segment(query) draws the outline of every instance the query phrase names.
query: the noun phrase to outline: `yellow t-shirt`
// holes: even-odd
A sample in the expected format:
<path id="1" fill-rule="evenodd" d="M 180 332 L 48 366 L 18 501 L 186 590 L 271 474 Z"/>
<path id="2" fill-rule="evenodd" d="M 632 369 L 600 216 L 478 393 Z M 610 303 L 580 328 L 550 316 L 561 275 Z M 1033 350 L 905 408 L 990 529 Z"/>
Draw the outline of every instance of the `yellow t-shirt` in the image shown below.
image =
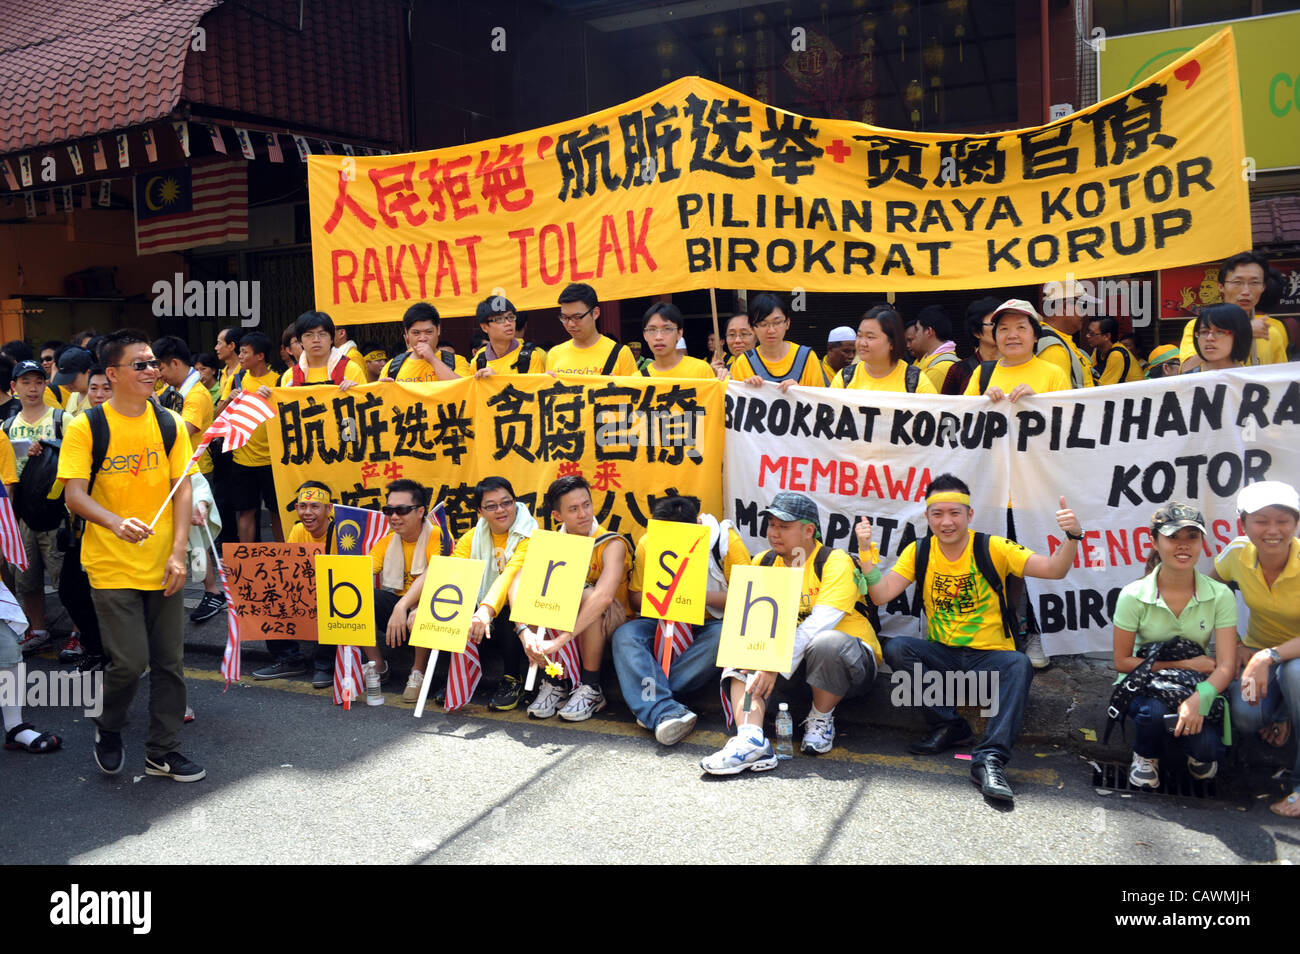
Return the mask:
<path id="1" fill-rule="evenodd" d="M 756 375 L 749 355 L 754 354 L 764 363 L 772 376 L 781 382 L 790 376 L 798 350 L 797 346 L 789 342 L 787 353 L 780 361 L 774 362 L 762 358 L 757 351 L 747 352 L 737 357 L 730 370 L 732 378 L 739 381 L 744 381 Z M 820 360 L 815 351 L 811 351 L 804 366 L 803 372 L 796 383 L 803 386 L 826 387 L 827 383 Z"/>
<path id="2" fill-rule="evenodd" d="M 1070 389 L 1069 375 L 1056 365 L 1041 358 L 1031 357 L 1027 362 L 1011 367 L 1005 367 L 999 359 L 989 381 L 989 387 L 998 387 L 1006 394 L 1019 384 L 1026 383 L 1038 394 Z M 980 373 L 977 367 L 963 394 L 977 397 L 980 393 Z"/>
<path id="3" fill-rule="evenodd" d="M 172 481 L 184 476 L 191 454 L 191 444 L 180 417 L 169 410 L 178 431 L 169 457 L 164 455 L 163 437 L 153 409 L 147 406 L 139 416 L 129 418 L 117 412 L 108 402 L 102 406 L 111 432 L 107 452 L 93 488 L 92 499 L 120 518 L 134 517 L 149 524 L 170 490 Z M 164 509 L 151 535 L 138 545 L 121 540 L 109 529 L 87 521 L 81 558 L 93 589 L 162 590 L 167 560 L 171 553 L 173 536 L 172 503 Z M 82 415 L 68 422 L 64 434 L 57 475 L 60 480 L 90 479 L 92 437 L 88 420 Z"/>
<path id="4" fill-rule="evenodd" d="M 940 354 L 932 353 L 919 360 L 917 366 L 933 386 L 933 391 L 923 393 L 941 393 L 944 380 L 954 364 L 959 362 L 959 358 L 954 351 L 948 351 Z M 917 393 L 922 393 L 919 388 Z"/>
<path id="5" fill-rule="evenodd" d="M 497 375 L 518 373 L 516 367 L 522 342 L 516 339 L 517 347 L 507 354 L 486 362 L 486 367 L 490 369 Z M 526 372 L 531 374 L 546 372 L 547 351 L 539 347 L 535 347 L 532 352 Z M 478 370 L 478 356 L 484 353 L 485 349 L 481 347 L 470 360 L 468 373 L 473 373 Z"/>
<path id="6" fill-rule="evenodd" d="M 618 537 L 624 545 L 623 572 L 614 598 L 622 603 L 626 613 L 630 616 L 631 612 L 627 594 L 628 583 L 633 567 L 633 551 L 628 545 L 626 538 Z M 587 586 L 593 586 L 599 581 L 604 569 L 604 554 L 610 544 L 614 542 L 615 538 L 611 538 L 597 545 L 593 550 L 586 582 Z"/>
<path id="7" fill-rule="evenodd" d="M 373 546 L 370 552 L 373 573 L 377 576 L 377 585 L 382 585 L 382 576 L 384 562 L 389 548 L 394 539 L 400 539 L 396 533 L 390 532 Z M 402 596 L 406 594 L 415 578 L 411 572 L 417 541 L 401 541 L 404 565 L 403 584 L 397 595 Z M 435 524 L 427 542 L 425 556 L 426 566 L 428 559 L 441 553 L 441 529 Z"/>
<path id="8" fill-rule="evenodd" d="M 610 375 L 633 375 L 638 373 L 636 361 L 630 349 L 601 334 L 594 345 L 580 349 L 572 339 L 552 348 L 546 359 L 546 372 L 593 375 L 601 375 L 612 349 L 619 348 L 619 354 Z"/>
<path id="9" fill-rule="evenodd" d="M 1262 649 L 1276 647 L 1300 634 L 1300 540 L 1292 539 L 1286 564 L 1271 588 L 1266 584 L 1258 563 L 1257 548 L 1245 535 L 1234 539 L 1216 559 L 1215 570 L 1224 582 L 1236 582 L 1249 612 L 1246 633 L 1242 641 L 1251 648 Z"/>
<path id="10" fill-rule="evenodd" d="M 185 424 L 194 426 L 197 430 L 191 438 L 192 445 L 197 443 L 212 424 L 214 419 L 214 408 L 210 393 L 200 382 L 196 382 L 184 399 L 181 417 Z M 197 462 L 198 473 L 207 474 L 211 472 L 213 466 L 209 452 L 205 450 Z"/>
<path id="11" fill-rule="evenodd" d="M 67 415 L 75 415 L 85 410 L 87 406 L 87 398 L 86 394 L 79 392 L 69 392 L 64 409 Z"/>
<path id="12" fill-rule="evenodd" d="M 947 561 L 937 541 L 932 540 L 922 595 L 927 619 L 929 639 L 949 645 L 975 649 L 1014 650 L 1014 645 L 1006 638 L 998 598 L 976 567 L 973 552 L 974 531 L 969 531 L 966 546 L 956 561 Z M 1008 574 L 1023 575 L 1025 564 L 1033 552 L 1020 545 L 997 536 L 989 538 L 991 560 L 996 570 L 1005 579 Z M 914 582 L 916 542 L 905 548 L 890 571 Z"/>
<path id="13" fill-rule="evenodd" d="M 1035 356 L 1052 364 L 1064 371 L 1066 383 L 1065 389 L 1072 389 L 1072 363 L 1070 357 L 1072 353 L 1078 360 L 1082 369 L 1083 387 L 1093 387 L 1096 383 L 1092 375 L 1092 365 L 1090 359 L 1074 342 L 1072 336 L 1056 331 L 1060 341 L 1064 343 L 1064 349 L 1056 344 L 1046 347 Z M 1045 324 L 1043 338 L 1048 337 Z"/>
<path id="14" fill-rule="evenodd" d="M 1103 385 L 1139 381 L 1144 379 L 1144 372 L 1137 358 L 1122 345 L 1115 344 L 1108 354 L 1098 384 Z M 1126 355 L 1129 361 L 1127 376 L 1124 375 L 1125 361 Z"/>
<path id="15" fill-rule="evenodd" d="M 327 523 L 325 532 L 319 537 L 312 536 L 301 523 L 295 523 L 286 536 L 286 542 L 292 544 L 318 543 L 324 545 L 329 537 L 329 524 Z M 335 551 L 337 548 L 337 541 L 335 541 Z"/>
<path id="16" fill-rule="evenodd" d="M 500 615 L 507 601 L 509 589 L 522 566 L 528 550 L 530 539 L 522 539 L 503 567 L 499 565 L 498 576 L 479 604 L 491 607 L 494 617 Z M 471 557 L 472 544 L 475 530 L 471 529 L 461 536 L 452 551 L 452 557 L 468 559 Z M 500 534 L 492 533 L 494 557 L 499 562 L 504 559 L 510 534 Z"/>
<path id="17" fill-rule="evenodd" d="M 806 558 L 800 600 L 799 617 L 801 621 L 818 605 L 825 605 L 844 612 L 843 618 L 836 624 L 835 629 L 861 640 L 871 648 L 878 664 L 882 658 L 880 645 L 868 619 L 854 607 L 863 599 L 856 584 L 853 561 L 846 553 L 833 549 L 826 559 L 820 581 L 815 572 L 816 557 L 823 545 L 817 542 Z M 753 556 L 752 565 L 760 565 L 767 551 L 763 551 Z M 782 557 L 777 556 L 771 566 L 782 567 L 786 565 Z"/>
<path id="18" fill-rule="evenodd" d="M 879 391 L 906 392 L 906 362 L 897 361 L 892 371 L 883 378 L 875 378 L 869 374 L 865 362 L 860 362 L 856 365 L 852 379 L 846 386 L 843 382 L 842 372 L 838 373 L 830 386 L 835 387 Z M 917 382 L 916 393 L 934 394 L 938 392 L 927 373 L 922 371 Z"/>
<path id="19" fill-rule="evenodd" d="M 1264 339 L 1252 338 L 1252 352 L 1246 362 L 1246 366 L 1280 363 L 1285 363 L 1288 359 L 1289 336 L 1286 327 L 1280 320 L 1257 313 L 1256 317 L 1267 318 L 1268 337 Z M 1193 337 L 1196 318 L 1186 321 L 1179 347 L 1179 358 L 1182 363 L 1197 355 Z"/>
<path id="20" fill-rule="evenodd" d="M 345 357 L 354 368 L 359 372 L 362 383 L 368 383 L 368 374 L 364 357 L 354 343 L 350 341 L 345 346 Z"/>
<path id="21" fill-rule="evenodd" d="M 749 565 L 751 561 L 748 551 L 742 539 L 734 529 L 728 529 L 728 549 L 723 561 L 723 576 L 729 582 L 732 571 L 735 566 Z M 644 568 L 646 560 L 646 539 L 644 535 L 636 546 L 634 563 L 628 589 L 634 592 L 642 592 L 644 588 Z M 710 576 L 710 585 L 714 582 Z"/>
<path id="22" fill-rule="evenodd" d="M 8 437 L 0 430 L 0 483 L 11 485 L 17 482 L 16 462 L 13 447 Z"/>
<path id="23" fill-rule="evenodd" d="M 332 380 L 326 366 L 317 368 L 309 368 L 306 372 L 303 386 L 325 384 L 331 384 Z M 359 371 L 354 363 L 348 362 L 344 368 L 344 379 L 359 384 L 365 384 L 369 382 L 364 370 Z M 281 376 L 279 380 L 279 387 L 293 387 L 293 380 L 292 369 L 288 369 Z"/>
<path id="24" fill-rule="evenodd" d="M 47 384 L 42 395 L 45 407 L 63 409 L 71 392 L 65 387 L 60 387 L 57 397 L 54 391 L 54 386 Z"/>
<path id="25" fill-rule="evenodd" d="M 268 421 L 257 426 L 246 444 L 232 452 L 233 461 L 247 467 L 270 466 L 269 438 L 267 434 Z M 273 369 L 269 369 L 264 375 L 257 377 L 245 372 L 241 381 L 241 390 L 254 394 L 263 385 L 273 389 L 279 385 L 279 377 Z M 223 381 L 222 400 L 228 399 L 233 388 L 234 379 L 238 375 L 230 375 Z"/>
<path id="26" fill-rule="evenodd" d="M 427 361 L 410 353 L 402 362 L 398 375 L 393 379 L 397 381 L 425 383 L 440 380 L 431 365 Z M 444 361 L 442 365 L 461 377 L 467 377 L 472 373 L 469 364 L 464 358 L 457 354 L 454 359 L 454 368 L 448 367 Z M 386 363 L 381 370 L 380 378 L 391 377 L 390 369 L 395 357 Z M 438 360 L 442 361 L 442 355 L 438 354 Z"/>
<path id="27" fill-rule="evenodd" d="M 716 375 L 711 365 L 700 359 L 684 355 L 677 365 L 668 371 L 664 371 L 657 368 L 652 361 L 644 367 L 643 372 L 644 376 L 680 379 L 716 379 Z"/>

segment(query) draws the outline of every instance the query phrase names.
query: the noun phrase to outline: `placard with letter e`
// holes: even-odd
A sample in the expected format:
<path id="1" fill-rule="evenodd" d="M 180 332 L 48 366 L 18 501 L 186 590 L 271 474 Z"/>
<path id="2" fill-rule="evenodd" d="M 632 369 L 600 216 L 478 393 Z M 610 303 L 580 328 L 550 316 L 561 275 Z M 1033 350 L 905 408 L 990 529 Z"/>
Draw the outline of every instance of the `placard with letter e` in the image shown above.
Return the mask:
<path id="1" fill-rule="evenodd" d="M 316 561 L 318 643 L 340 645 L 372 646 L 376 644 L 374 620 L 374 574 L 370 556 L 348 556 L 317 554 Z"/>
<path id="2" fill-rule="evenodd" d="M 423 587 L 409 641 L 412 646 L 463 653 L 466 646 L 471 618 L 476 608 L 480 585 L 486 566 L 486 561 L 437 556 L 429 558 Z"/>
<path id="3" fill-rule="evenodd" d="M 751 566 L 734 566 L 730 578 L 717 659 L 717 666 L 754 671 L 789 672 L 792 663 L 803 575 L 803 568 Z"/>
<path id="4" fill-rule="evenodd" d="M 519 575 L 519 585 L 510 611 L 513 622 L 551 629 L 557 632 L 571 632 L 576 620 L 591 560 L 594 538 L 549 531 L 537 530 L 531 535 L 529 548 Z"/>
<path id="5" fill-rule="evenodd" d="M 646 536 L 641 615 L 647 618 L 694 624 L 704 623 L 708 578 L 708 528 L 702 525 L 651 519 L 649 523 Z"/>

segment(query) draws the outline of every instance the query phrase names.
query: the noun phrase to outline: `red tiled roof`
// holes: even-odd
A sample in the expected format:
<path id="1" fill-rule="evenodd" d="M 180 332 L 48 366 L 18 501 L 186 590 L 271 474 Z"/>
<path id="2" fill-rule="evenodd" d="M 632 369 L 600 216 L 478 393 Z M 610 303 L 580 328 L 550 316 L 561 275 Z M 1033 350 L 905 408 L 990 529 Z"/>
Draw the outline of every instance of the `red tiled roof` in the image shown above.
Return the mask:
<path id="1" fill-rule="evenodd" d="M 79 138 L 148 122 L 168 115 L 180 99 L 184 66 L 193 28 L 221 0 L 112 0 L 27 0 L 6 3 L 0 36 L 0 153 Z"/>
<path id="2" fill-rule="evenodd" d="M 1300 196 L 1284 196 L 1256 200 L 1251 203 L 1251 221 L 1253 241 L 1255 246 L 1278 244 L 1293 244 L 1300 243 Z"/>

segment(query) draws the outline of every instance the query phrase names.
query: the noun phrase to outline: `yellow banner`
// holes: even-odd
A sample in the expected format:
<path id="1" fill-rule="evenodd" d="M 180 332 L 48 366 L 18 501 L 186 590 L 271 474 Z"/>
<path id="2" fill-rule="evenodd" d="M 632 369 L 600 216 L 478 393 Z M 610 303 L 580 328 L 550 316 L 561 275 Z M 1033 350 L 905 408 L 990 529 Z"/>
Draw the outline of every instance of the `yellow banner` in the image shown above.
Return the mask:
<path id="1" fill-rule="evenodd" d="M 412 301 L 431 300 L 448 316 L 468 315 L 489 295 L 506 294 L 519 308 L 551 307 L 567 282 L 588 281 L 605 300 L 713 286 L 786 291 L 871 292 L 985 288 L 1127 273 L 1220 259 L 1251 246 L 1241 108 L 1231 31 L 1223 30 L 1128 91 L 1045 126 L 980 135 L 935 134 L 883 129 L 849 121 L 808 118 L 774 108 L 700 77 L 686 77 L 612 109 L 512 136 L 428 152 L 367 157 L 310 156 L 308 176 L 316 306 L 346 324 L 397 320 Z"/>
<path id="2" fill-rule="evenodd" d="M 384 503 L 384 486 L 398 478 L 414 479 L 431 488 L 434 502 L 445 499 L 453 535 L 460 536 L 478 519 L 470 504 L 474 485 L 485 476 L 498 475 L 510 479 L 517 496 L 547 528 L 551 515 L 538 512 L 548 485 L 559 476 L 581 473 L 591 485 L 596 516 L 604 529 L 641 537 L 655 499 L 674 492 L 700 497 L 704 513 L 722 512 L 721 484 L 725 385 L 719 381 L 538 375 L 502 376 L 431 383 L 388 383 L 354 387 L 344 392 L 330 385 L 272 390 L 278 417 L 267 423 L 277 498 L 286 503 L 303 481 L 317 478 L 331 487 L 336 502 L 375 509 Z"/>

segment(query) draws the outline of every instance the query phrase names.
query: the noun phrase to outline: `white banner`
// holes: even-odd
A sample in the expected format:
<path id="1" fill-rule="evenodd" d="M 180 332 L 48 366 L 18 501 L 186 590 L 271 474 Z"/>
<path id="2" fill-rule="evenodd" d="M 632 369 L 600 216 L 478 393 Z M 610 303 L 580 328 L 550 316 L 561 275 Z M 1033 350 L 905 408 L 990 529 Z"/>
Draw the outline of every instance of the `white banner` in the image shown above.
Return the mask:
<path id="1" fill-rule="evenodd" d="M 1030 610 L 1050 655 L 1109 650 L 1112 644 L 1111 616 L 1120 588 L 1141 576 L 1151 545 L 1149 528 L 1153 511 L 1170 500 L 1183 500 L 1201 509 L 1209 522 L 1206 557 L 1197 568 L 1208 573 L 1212 559 L 1239 531 L 1233 499 L 1243 484 L 1268 479 L 1300 483 L 1300 383 L 1297 365 L 1285 364 L 1111 386 L 992 405 L 986 399 L 794 387 L 783 396 L 773 384 L 757 388 L 734 382 L 728 384 L 724 489 L 727 514 L 753 552 L 766 547 L 761 509 L 782 489 L 805 493 L 818 503 L 826 545 L 856 553 L 853 523 L 861 514 L 872 518 L 884 568 L 890 567 L 908 542 L 928 532 L 921 503 L 929 478 L 947 471 L 966 481 L 972 489 L 973 529 L 1008 536 L 1007 500 L 1013 504 L 1015 539 L 1036 552 L 1051 553 L 1061 542 L 1054 516 L 1063 495 L 1087 531 L 1073 570 L 1061 581 L 1029 580 Z M 885 635 L 919 634 L 916 586 L 881 611 Z"/>

